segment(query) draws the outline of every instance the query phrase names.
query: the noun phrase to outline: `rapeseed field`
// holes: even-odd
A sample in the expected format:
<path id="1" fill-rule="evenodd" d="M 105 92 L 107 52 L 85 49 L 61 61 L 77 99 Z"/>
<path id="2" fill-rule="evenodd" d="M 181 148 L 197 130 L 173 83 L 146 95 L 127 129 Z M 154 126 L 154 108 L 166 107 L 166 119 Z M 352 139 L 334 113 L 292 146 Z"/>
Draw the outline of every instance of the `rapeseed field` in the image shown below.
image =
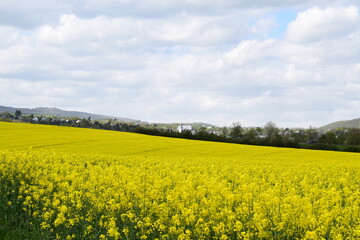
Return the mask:
<path id="1" fill-rule="evenodd" d="M 16 223 L 20 222 L 41 239 L 360 239 L 360 154 L 252 146 L 166 138 L 119 132 L 26 124 L 0 123 L 0 211 L 4 219 Z M 3 232 L 3 238 L 12 239 Z"/>

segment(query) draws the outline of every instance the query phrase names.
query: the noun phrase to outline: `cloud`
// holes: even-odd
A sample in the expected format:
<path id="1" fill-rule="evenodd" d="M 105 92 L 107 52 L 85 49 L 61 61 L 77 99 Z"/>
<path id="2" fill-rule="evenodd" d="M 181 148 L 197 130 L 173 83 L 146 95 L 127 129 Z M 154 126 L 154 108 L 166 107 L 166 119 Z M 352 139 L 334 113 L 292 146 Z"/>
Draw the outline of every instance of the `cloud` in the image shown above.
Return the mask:
<path id="1" fill-rule="evenodd" d="M 271 51 L 271 47 L 274 43 L 274 40 L 269 39 L 271 40 L 262 41 L 254 40 L 246 40 L 241 42 L 233 49 L 225 55 L 225 59 L 229 64 L 233 65 L 237 65 L 239 66 L 249 64 L 256 62 L 257 65 L 259 60 L 263 60 L 265 57 L 270 55 L 269 50 Z"/>
<path id="2" fill-rule="evenodd" d="M 215 46 L 237 42 L 244 35 L 251 34 L 250 28 L 245 24 L 233 22 L 233 16 L 227 17 L 201 16 L 193 17 L 185 14 L 171 18 L 166 21 L 154 19 L 114 18 L 103 16 L 96 17 L 91 19 L 82 19 L 74 15 L 62 15 L 58 25 L 46 25 L 37 29 L 34 35 L 34 40 L 41 44 L 58 47 L 63 47 L 74 52 L 85 52 L 87 53 L 120 50 L 121 51 L 135 51 L 140 49 L 147 51 L 157 48 L 180 46 L 202 47 Z M 255 30 L 259 32 L 262 30 Z"/>
<path id="3" fill-rule="evenodd" d="M 145 18 L 150 19 L 164 19 L 187 13 L 191 15 L 204 16 L 226 15 L 230 12 L 236 12 L 242 14 L 246 12 L 252 15 L 271 9 L 276 9 L 300 6 L 332 4 L 339 2 L 339 0 L 295 0 L 290 1 L 284 0 L 255 0 L 251 1 L 245 0 L 215 0 L 210 2 L 202 0 L 175 0 L 171 1 L 163 0 L 68 0 L 35 0 L 25 2 L 20 0 L 4 0 L 0 2 L 0 25 L 4 25 L 18 27 L 25 29 L 33 29 L 46 24 L 53 24 L 57 22 L 60 16 L 65 14 L 78 16 L 82 18 L 91 19 L 99 16 L 120 17 L 128 17 L 141 19 Z M 357 2 L 354 0 L 340 0 L 342 2 Z"/>
<path id="4" fill-rule="evenodd" d="M 71 11 L 71 6 L 67 4 L 62 1 L 54 0 L 45 0 L 47 1 L 39 0 L 26 1 L 16 0 L 5 0 L 0 2 L 0 25 L 10 26 L 17 27 L 25 29 L 31 29 L 44 24 L 45 23 L 55 23 L 58 19 L 58 17 L 64 13 Z"/>
<path id="5" fill-rule="evenodd" d="M 94 1 L 50 1 L 45 5 L 37 2 L 27 10 L 19 8 L 26 18 L 30 17 L 29 27 L 9 17 L 9 24 L 0 21 L 0 84 L 2 92 L 0 104 L 25 107 L 50 106 L 56 103 L 58 107 L 157 122 L 176 122 L 200 121 L 223 125 L 239 121 L 245 126 L 255 126 L 262 125 L 271 120 L 283 127 L 319 125 L 341 119 L 354 118 L 358 115 L 359 100 L 360 48 L 359 44 L 360 36 L 358 27 L 359 13 L 357 4 L 345 5 L 333 0 L 331 5 L 323 7 L 325 1 L 316 1 L 318 7 L 313 7 L 309 1 L 295 1 L 290 5 L 283 1 L 215 1 L 212 6 L 205 1 L 196 0 L 168 2 L 164 1 Z M 270 38 L 269 33 L 278 23 L 275 16 L 279 9 L 295 6 L 293 11 L 298 11 L 296 19 L 289 24 L 284 38 Z M 15 11 L 15 4 L 0 4 L 0 9 Z M 44 10 L 58 5 L 63 6 L 53 12 Z M 32 19 L 28 14 L 32 9 L 35 13 Z"/>
<path id="6" fill-rule="evenodd" d="M 21 41 L 21 36 L 18 30 L 15 28 L 7 26 L 0 26 L 0 43 L 1 41 L 0 49 L 3 48 L 1 49 L 7 48 L 14 44 L 14 42 L 18 42 Z"/>
<path id="7" fill-rule="evenodd" d="M 352 33 L 355 30 L 359 30 L 360 25 L 359 24 L 360 17 L 358 8 L 354 6 L 349 7 L 329 8 L 321 9 L 316 7 L 307 10 L 298 15 L 295 21 L 291 22 L 288 29 L 288 39 L 295 42 L 310 42 L 326 40 L 345 36 Z"/>

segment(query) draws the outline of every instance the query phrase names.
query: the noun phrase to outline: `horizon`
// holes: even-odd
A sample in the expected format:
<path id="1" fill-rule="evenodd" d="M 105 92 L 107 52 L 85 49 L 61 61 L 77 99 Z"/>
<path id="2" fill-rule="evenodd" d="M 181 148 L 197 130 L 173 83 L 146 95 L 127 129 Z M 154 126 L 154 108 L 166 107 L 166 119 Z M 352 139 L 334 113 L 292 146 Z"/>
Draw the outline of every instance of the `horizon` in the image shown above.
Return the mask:
<path id="1" fill-rule="evenodd" d="M 262 126 L 270 120 L 280 127 L 298 128 L 319 127 L 334 122 L 359 118 L 360 96 L 360 2 L 353 0 L 310 1 L 256 0 L 251 2 L 230 0 L 209 2 L 196 0 L 180 1 L 147 0 L 143 1 L 92 0 L 85 3 L 81 1 L 48 1 L 40 0 L 33 3 L 23 3 L 19 0 L 0 2 L 0 84 L 1 88 L 0 105 L 33 108 L 46 105 L 69 111 L 78 111 L 134 119 L 149 122 L 202 122 L 220 126 L 229 126 L 234 122 L 239 122 L 244 126 Z"/>
<path id="2" fill-rule="evenodd" d="M 17 110 L 24 109 L 34 110 L 35 109 L 43 109 L 41 108 L 50 109 L 56 109 L 61 111 L 70 112 L 76 112 L 93 115 L 102 115 L 105 117 L 123 119 L 127 119 L 135 121 L 139 121 L 144 123 L 155 124 L 206 124 L 211 125 L 215 127 L 232 127 L 233 123 L 240 123 L 240 124 L 242 128 L 249 128 L 264 127 L 266 123 L 271 122 L 275 124 L 278 128 L 283 129 L 289 128 L 290 129 L 306 129 L 310 127 L 320 129 L 318 128 L 322 128 L 327 125 L 333 124 L 339 122 L 355 120 L 360 118 L 338 120 L 330 123 L 330 122 L 325 124 L 321 126 L 318 126 L 310 125 L 306 127 L 292 126 L 281 126 L 277 125 L 277 123 L 270 120 L 265 123 L 261 125 L 251 126 L 246 126 L 242 124 L 241 123 L 242 122 L 236 122 L 232 123 L 229 125 L 219 125 L 213 124 L 210 122 L 202 122 L 198 121 L 192 122 L 183 122 L 179 121 L 171 122 L 162 122 L 160 121 L 150 122 L 140 119 L 134 119 L 128 118 L 125 116 L 118 116 L 106 115 L 90 112 L 85 112 L 80 110 L 76 111 L 63 109 L 64 108 L 52 107 L 40 106 L 32 108 L 17 107 L 7 106 L 0 105 L 0 107 L 12 108 Z"/>

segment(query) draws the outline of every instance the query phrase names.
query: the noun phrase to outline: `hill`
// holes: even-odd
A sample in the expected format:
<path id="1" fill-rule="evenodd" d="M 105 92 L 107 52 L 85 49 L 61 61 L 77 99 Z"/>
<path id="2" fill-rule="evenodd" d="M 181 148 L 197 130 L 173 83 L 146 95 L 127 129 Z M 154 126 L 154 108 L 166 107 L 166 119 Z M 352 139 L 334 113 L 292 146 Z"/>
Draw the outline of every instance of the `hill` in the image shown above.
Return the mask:
<path id="1" fill-rule="evenodd" d="M 0 113 L 8 111 L 9 112 L 13 114 L 14 114 L 16 110 L 20 110 L 23 114 L 46 115 L 60 117 L 76 117 L 81 119 L 90 117 L 93 120 L 102 120 L 113 119 L 115 118 L 120 121 L 131 122 L 137 122 L 137 120 L 126 118 L 110 116 L 89 113 L 85 112 L 73 111 L 68 111 L 56 108 L 39 107 L 37 108 L 17 108 L 4 106 L 0 106 Z"/>
<path id="2" fill-rule="evenodd" d="M 323 126 L 318 129 L 323 132 L 334 129 L 343 128 L 360 128 L 360 118 L 356 118 L 358 119 L 347 120 L 334 122 Z"/>
<path id="3" fill-rule="evenodd" d="M 7 111 L 14 115 L 16 110 L 20 110 L 22 114 L 28 115 L 32 114 L 37 115 L 45 115 L 65 118 L 76 117 L 81 119 L 85 118 L 86 120 L 89 116 L 93 120 L 102 120 L 115 119 L 115 118 L 119 121 L 133 123 L 138 123 L 143 121 L 128 118 L 111 116 L 96 114 L 84 112 L 76 111 L 70 111 L 64 110 L 57 108 L 39 107 L 35 108 L 19 108 L 4 106 L 0 106 L 0 114 Z M 194 122 L 192 123 L 182 123 L 184 125 L 191 125 L 195 129 L 202 127 L 217 127 L 211 124 L 199 122 Z M 175 129 L 180 123 L 152 123 L 160 127 L 171 127 Z M 146 121 L 142 123 L 147 123 Z"/>

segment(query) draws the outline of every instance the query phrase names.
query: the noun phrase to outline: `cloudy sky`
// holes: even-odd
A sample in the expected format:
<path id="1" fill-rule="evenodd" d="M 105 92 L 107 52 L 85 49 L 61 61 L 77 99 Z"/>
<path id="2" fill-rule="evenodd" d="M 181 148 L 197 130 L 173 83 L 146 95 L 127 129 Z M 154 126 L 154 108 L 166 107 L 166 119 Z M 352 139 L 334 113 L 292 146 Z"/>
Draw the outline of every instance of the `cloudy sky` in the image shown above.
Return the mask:
<path id="1" fill-rule="evenodd" d="M 152 122 L 205 122 L 223 126 L 238 122 L 245 126 L 261 126 L 271 120 L 281 127 L 306 127 L 310 125 L 319 127 L 333 121 L 360 117 L 360 4 L 358 0 L 183 0 L 34 0 L 30 1 L 14 0 L 0 0 L 0 105 L 19 107 L 36 107 L 43 106 L 82 111 L 136 119 Z"/>

